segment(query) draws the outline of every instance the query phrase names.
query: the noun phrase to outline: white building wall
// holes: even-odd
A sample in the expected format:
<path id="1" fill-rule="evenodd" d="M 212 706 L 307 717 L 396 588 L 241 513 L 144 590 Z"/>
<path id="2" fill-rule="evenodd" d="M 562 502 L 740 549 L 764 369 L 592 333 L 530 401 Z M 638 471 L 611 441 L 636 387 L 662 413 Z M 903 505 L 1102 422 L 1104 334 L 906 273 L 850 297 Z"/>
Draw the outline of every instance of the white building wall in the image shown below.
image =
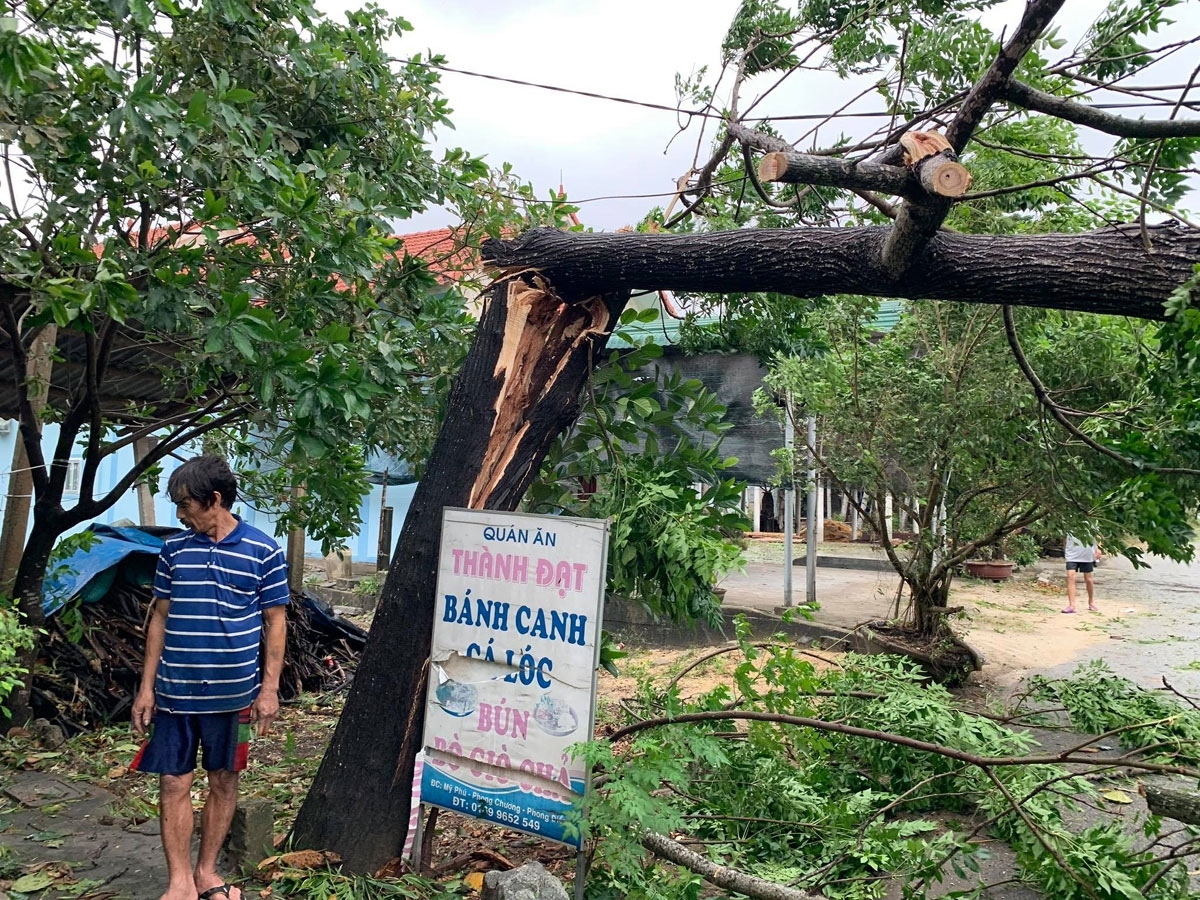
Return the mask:
<path id="1" fill-rule="evenodd" d="M 358 535 L 349 539 L 349 548 L 355 562 L 375 562 L 377 557 L 382 486 L 374 485 L 361 503 L 359 513 L 361 526 Z M 0 420 L 0 518 L 8 502 L 8 487 L 18 429 L 15 420 Z M 163 460 L 158 492 L 154 498 L 156 523 L 161 526 L 179 526 L 174 507 L 165 493 L 166 484 L 171 472 L 181 464 L 179 460 L 169 457 Z M 101 464 L 97 479 L 99 494 L 115 485 L 134 463 L 132 447 L 125 447 Z M 387 501 L 393 508 L 393 528 L 389 543 L 389 557 L 404 522 L 416 485 L 388 486 Z M 111 525 L 122 519 L 138 524 L 139 518 L 136 490 L 131 489 L 112 506 L 93 521 Z M 274 518 L 240 500 L 234 506 L 234 512 L 253 525 L 285 542 L 286 536 L 278 532 Z M 51 454 L 58 438 L 58 425 L 49 424 L 44 428 L 43 446 L 47 455 Z M 306 543 L 306 556 L 321 556 L 320 541 L 309 538 Z M 70 505 L 77 494 L 67 493 L 64 497 L 64 505 Z M 84 523 L 67 533 L 74 533 L 85 529 L 89 523 Z M 78 448 L 77 458 L 82 465 L 82 448 Z"/>

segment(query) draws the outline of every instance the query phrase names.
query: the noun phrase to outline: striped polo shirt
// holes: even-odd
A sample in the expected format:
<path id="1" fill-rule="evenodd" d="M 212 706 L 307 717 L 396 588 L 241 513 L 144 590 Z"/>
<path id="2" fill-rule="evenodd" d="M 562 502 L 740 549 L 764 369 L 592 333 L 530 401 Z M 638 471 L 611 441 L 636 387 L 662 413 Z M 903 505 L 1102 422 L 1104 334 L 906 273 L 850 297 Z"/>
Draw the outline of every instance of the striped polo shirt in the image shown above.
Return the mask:
<path id="1" fill-rule="evenodd" d="M 169 712 L 193 714 L 237 711 L 252 705 L 260 685 L 260 645 L 263 609 L 289 602 L 286 565 L 282 550 L 272 538 L 238 518 L 236 528 L 218 543 L 206 535 L 190 530 L 166 539 L 159 557 L 153 588 L 155 597 L 169 600 L 164 647 L 156 677 L 156 699 L 159 709 Z"/>

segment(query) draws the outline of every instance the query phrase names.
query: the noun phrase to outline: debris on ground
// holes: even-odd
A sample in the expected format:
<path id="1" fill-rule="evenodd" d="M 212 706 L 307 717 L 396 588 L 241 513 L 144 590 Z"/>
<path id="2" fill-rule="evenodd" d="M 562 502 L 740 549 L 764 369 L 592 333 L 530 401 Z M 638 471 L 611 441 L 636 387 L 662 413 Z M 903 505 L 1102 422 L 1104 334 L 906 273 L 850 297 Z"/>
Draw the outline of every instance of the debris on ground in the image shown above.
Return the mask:
<path id="1" fill-rule="evenodd" d="M 36 716 L 58 726 L 68 736 L 116 722 L 128 721 L 139 684 L 145 649 L 145 631 L 153 596 L 149 585 L 162 537 L 139 529 L 95 527 L 98 538 L 92 546 L 68 558 L 47 586 L 45 635 L 33 685 L 33 708 Z M 305 692 L 326 692 L 347 685 L 366 639 L 366 631 L 339 615 L 313 594 L 293 592 L 288 609 L 287 650 L 280 685 L 280 700 L 286 702 Z"/>
<path id="2" fill-rule="evenodd" d="M 68 736 L 114 722 L 127 721 L 139 683 L 145 649 L 145 627 L 150 607 L 150 588 L 121 585 L 112 588 L 101 601 L 81 606 L 74 617 L 56 616 L 48 622 L 33 687 L 34 714 L 59 726 Z M 347 685 L 367 636 L 365 631 L 332 611 L 313 595 L 293 593 L 288 609 L 287 651 L 280 684 L 280 700 L 286 702 L 305 692 L 325 692 Z"/>

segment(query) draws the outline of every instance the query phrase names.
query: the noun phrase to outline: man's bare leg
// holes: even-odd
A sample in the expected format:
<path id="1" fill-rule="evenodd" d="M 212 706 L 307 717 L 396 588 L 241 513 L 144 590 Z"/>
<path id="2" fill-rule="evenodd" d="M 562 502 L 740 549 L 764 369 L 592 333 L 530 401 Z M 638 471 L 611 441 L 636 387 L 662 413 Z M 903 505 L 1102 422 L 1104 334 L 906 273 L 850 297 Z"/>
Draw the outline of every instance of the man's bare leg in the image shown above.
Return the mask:
<path id="1" fill-rule="evenodd" d="M 195 895 L 221 885 L 226 882 L 217 872 L 217 858 L 231 825 L 236 807 L 239 774 L 235 771 L 215 770 L 208 772 L 208 793 L 201 815 L 200 846 L 196 866 L 193 873 Z M 228 900 L 241 900 L 241 890 L 235 890 Z"/>
<path id="2" fill-rule="evenodd" d="M 1076 593 L 1075 584 L 1076 570 L 1068 569 L 1066 575 L 1067 605 L 1064 612 L 1073 612 L 1075 608 L 1075 599 Z"/>
<path id="3" fill-rule="evenodd" d="M 169 883 L 167 891 L 162 895 L 162 900 L 196 900 L 197 892 L 192 876 L 191 857 L 191 844 L 193 829 L 193 813 L 191 798 L 192 773 L 177 775 L 160 775 L 160 832 L 168 869 Z"/>
<path id="4" fill-rule="evenodd" d="M 1084 573 L 1084 579 L 1088 600 L 1088 607 L 1089 611 L 1098 611 L 1095 603 L 1094 582 L 1092 573 Z"/>

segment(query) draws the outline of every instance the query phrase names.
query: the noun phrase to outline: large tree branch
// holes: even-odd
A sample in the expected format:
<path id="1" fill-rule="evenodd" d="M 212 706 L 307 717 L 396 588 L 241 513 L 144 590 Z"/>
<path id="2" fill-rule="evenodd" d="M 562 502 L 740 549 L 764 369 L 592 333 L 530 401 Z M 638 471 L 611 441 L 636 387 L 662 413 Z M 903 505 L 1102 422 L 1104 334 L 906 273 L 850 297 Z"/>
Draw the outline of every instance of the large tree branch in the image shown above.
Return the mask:
<path id="1" fill-rule="evenodd" d="M 951 759 L 981 768 L 1068 764 L 1083 764 L 1091 768 L 1108 768 L 1117 764 L 1132 769 L 1160 774 L 1180 774 L 1192 777 L 1200 776 L 1194 767 L 1129 759 L 1127 755 L 1118 760 L 1089 757 L 1082 750 L 1096 741 L 1095 737 L 1057 753 L 1035 754 L 1020 756 L 984 756 L 953 747 L 899 734 L 851 725 L 839 720 L 835 721 L 757 710 L 735 710 L 702 711 L 652 718 L 630 724 L 607 736 L 606 740 L 612 744 L 641 731 L 678 724 L 723 721 L 757 721 L 834 733 L 874 740 Z"/>
<path id="2" fill-rule="evenodd" d="M 101 386 L 114 325 L 109 319 L 101 325 L 99 339 L 93 334 L 84 335 L 87 353 L 85 390 L 89 406 L 89 425 L 87 449 L 84 460 L 79 493 L 82 499 L 93 500 L 95 480 L 101 457 L 100 450 L 103 438 L 104 422 L 101 404 Z"/>
<path id="3" fill-rule="evenodd" d="M 126 446 L 133 445 L 139 440 L 167 429 L 185 428 L 213 414 L 220 407 L 226 403 L 233 402 L 241 403 L 234 394 L 221 394 L 215 398 L 208 400 L 203 407 L 160 418 L 154 418 L 145 424 L 130 426 L 122 431 L 120 437 L 105 443 L 101 449 L 102 454 L 109 455 Z"/>
<path id="4" fill-rule="evenodd" d="M 41 388 L 32 384 L 29 377 L 30 357 L 23 342 L 15 302 L 8 302 L 8 297 L 0 296 L 0 304 L 12 356 L 20 436 L 25 448 L 35 493 L 42 494 L 48 485 L 44 456 L 42 451 L 39 406 L 32 392 Z M 11 292 L 15 301 L 16 289 L 4 283 L 0 288 L 0 295 Z M 45 325 L 41 328 L 48 328 L 53 326 Z"/>
<path id="5" fill-rule="evenodd" d="M 907 169 L 901 167 L 805 154 L 790 150 L 769 153 L 759 162 L 758 177 L 765 182 L 821 185 L 858 190 L 876 191 L 912 199 L 923 199 L 927 194 Z"/>
<path id="6" fill-rule="evenodd" d="M 235 409 L 207 422 L 190 427 L 178 429 L 175 433 L 160 443 L 144 457 L 129 468 L 118 482 L 104 495 L 98 499 L 83 498 L 74 506 L 64 512 L 62 518 L 65 527 L 69 528 L 93 518 L 111 507 L 129 491 L 140 477 L 154 464 L 189 443 L 212 431 L 227 426 L 246 414 L 246 409 Z"/>
<path id="7" fill-rule="evenodd" d="M 642 838 L 642 845 L 656 855 L 698 874 L 717 887 L 760 900 L 817 900 L 817 896 L 807 892 L 801 891 L 717 864 L 665 836 L 652 832 L 646 832 Z"/>
<path id="8" fill-rule="evenodd" d="M 1030 0 L 1017 29 L 988 70 L 971 89 L 946 132 L 946 138 L 955 153 L 961 154 L 975 130 L 993 104 L 1002 97 L 1004 89 L 1019 63 L 1030 50 L 1063 4 L 1064 0 Z M 885 269 L 894 277 L 899 277 L 915 262 L 919 253 L 938 231 L 951 207 L 951 203 L 943 198 L 930 197 L 919 203 L 908 201 L 902 205 L 894 225 L 882 249 L 882 259 Z"/>
<path id="9" fill-rule="evenodd" d="M 956 153 L 962 153 L 972 135 L 991 106 L 1002 97 L 1019 63 L 1032 48 L 1063 4 L 1064 0 L 1032 0 L 1027 5 L 1017 29 L 986 73 L 972 88 L 946 132 L 946 137 Z"/>
<path id="10" fill-rule="evenodd" d="M 1082 234 L 1012 235 L 971 235 L 943 232 L 936 235 L 901 276 L 886 272 L 879 255 L 888 228 L 749 229 L 688 235 L 658 234 L 583 234 L 536 228 L 511 241 L 486 241 L 483 247 L 484 261 L 503 269 L 539 269 L 559 289 L 585 287 L 596 292 L 661 289 L 710 293 L 775 292 L 804 298 L 852 292 L 872 296 L 1018 305 L 1163 319 L 1163 305 L 1175 288 L 1190 277 L 1195 260 L 1200 258 L 1200 232 L 1172 227 L 1153 228 L 1154 252 L 1142 249 L 1137 226 L 1120 226 Z"/>
<path id="11" fill-rule="evenodd" d="M 728 134 L 746 147 L 756 149 L 765 153 L 757 173 L 762 181 L 832 186 L 859 191 L 878 191 L 897 196 L 916 198 L 925 197 L 925 190 L 904 166 L 799 153 L 783 140 L 754 130 L 737 123 L 729 123 Z"/>
<path id="12" fill-rule="evenodd" d="M 1135 139 L 1150 139 L 1200 136 L 1200 120 L 1155 120 L 1133 119 L 1113 114 L 1039 90 L 1014 79 L 1008 82 L 1003 91 L 1004 99 L 1023 108 L 1048 115 L 1119 137 Z"/>

